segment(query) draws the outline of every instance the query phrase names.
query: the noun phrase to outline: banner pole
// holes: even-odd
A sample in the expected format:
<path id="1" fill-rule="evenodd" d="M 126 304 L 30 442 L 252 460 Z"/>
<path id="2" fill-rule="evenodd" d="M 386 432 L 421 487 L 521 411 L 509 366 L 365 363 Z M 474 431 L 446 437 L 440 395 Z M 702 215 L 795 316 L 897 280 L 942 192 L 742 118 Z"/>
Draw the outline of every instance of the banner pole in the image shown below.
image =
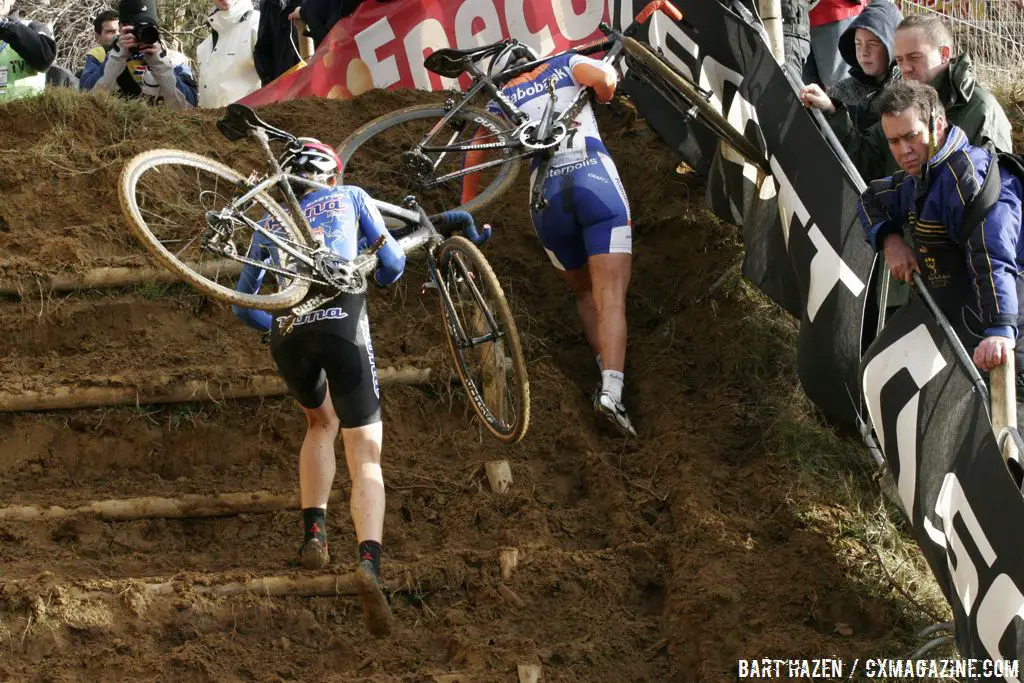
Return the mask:
<path id="1" fill-rule="evenodd" d="M 973 383 L 985 399 L 986 408 L 989 406 L 989 394 L 983 378 L 966 351 L 962 343 L 932 296 L 920 273 L 913 272 L 913 279 L 919 294 L 932 313 L 951 345 L 958 361 L 965 370 Z"/>
<path id="2" fill-rule="evenodd" d="M 771 51 L 777 62 L 783 64 L 785 60 L 784 42 L 781 15 L 781 0 L 759 0 L 758 10 L 767 33 Z"/>

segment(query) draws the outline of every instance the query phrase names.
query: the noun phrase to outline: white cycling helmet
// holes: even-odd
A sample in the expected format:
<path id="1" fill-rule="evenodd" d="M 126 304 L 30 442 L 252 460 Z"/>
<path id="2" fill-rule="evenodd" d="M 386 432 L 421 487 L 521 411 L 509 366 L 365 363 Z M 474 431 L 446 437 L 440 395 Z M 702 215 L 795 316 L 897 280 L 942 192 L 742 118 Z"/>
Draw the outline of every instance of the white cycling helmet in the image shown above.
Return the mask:
<path id="1" fill-rule="evenodd" d="M 298 138 L 295 144 L 290 145 L 279 161 L 284 172 L 314 179 L 328 177 L 341 172 L 342 162 L 333 148 L 313 138 Z"/>
<path id="2" fill-rule="evenodd" d="M 539 58 L 535 51 L 527 45 L 514 41 L 492 58 L 488 70 L 488 75 L 492 77 L 496 76 L 508 69 L 517 65 L 535 60 Z"/>

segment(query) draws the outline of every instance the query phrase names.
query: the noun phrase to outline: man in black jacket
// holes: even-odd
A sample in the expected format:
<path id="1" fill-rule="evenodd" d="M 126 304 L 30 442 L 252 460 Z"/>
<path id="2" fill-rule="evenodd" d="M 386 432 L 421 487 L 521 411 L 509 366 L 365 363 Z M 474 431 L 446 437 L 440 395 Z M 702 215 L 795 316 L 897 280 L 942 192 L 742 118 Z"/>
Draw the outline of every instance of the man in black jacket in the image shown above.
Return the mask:
<path id="1" fill-rule="evenodd" d="M 21 19 L 16 11 L 12 12 L 13 0 L 0 0 L 0 102 L 41 94 L 46 86 L 46 72 L 54 61 L 56 53 L 56 45 L 51 28 L 44 24 Z"/>
<path id="2" fill-rule="evenodd" d="M 297 64 L 299 60 L 297 49 L 299 37 L 295 35 L 294 26 L 288 16 L 299 7 L 301 0 L 264 0 L 260 7 L 260 15 L 256 45 L 254 49 L 254 64 L 263 86 L 267 85 Z"/>
<path id="3" fill-rule="evenodd" d="M 300 19 L 306 23 L 309 34 L 313 39 L 315 47 L 319 46 L 336 23 L 341 19 L 353 13 L 364 0 L 303 0 L 300 6 L 291 13 L 289 18 L 293 20 Z"/>

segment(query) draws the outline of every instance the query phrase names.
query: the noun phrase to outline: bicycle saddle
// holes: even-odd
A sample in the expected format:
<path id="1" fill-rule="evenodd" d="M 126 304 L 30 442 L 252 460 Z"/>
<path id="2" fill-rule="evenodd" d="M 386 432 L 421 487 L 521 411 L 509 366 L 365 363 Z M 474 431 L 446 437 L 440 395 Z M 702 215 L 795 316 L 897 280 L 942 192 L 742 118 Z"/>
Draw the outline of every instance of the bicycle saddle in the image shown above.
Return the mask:
<path id="1" fill-rule="evenodd" d="M 437 50 L 424 60 L 424 66 L 429 70 L 444 77 L 455 78 L 461 75 L 465 70 L 465 60 L 477 62 L 489 56 L 496 54 L 511 43 L 507 40 L 496 43 L 471 49 L 462 50 L 449 48 Z"/>
<path id="2" fill-rule="evenodd" d="M 230 141 L 234 142 L 247 137 L 249 130 L 254 128 L 262 129 L 270 139 L 287 140 L 293 140 L 294 136 L 265 122 L 250 108 L 244 105 L 234 103 L 228 105 L 225 116 L 218 121 L 217 125 L 222 134 Z"/>

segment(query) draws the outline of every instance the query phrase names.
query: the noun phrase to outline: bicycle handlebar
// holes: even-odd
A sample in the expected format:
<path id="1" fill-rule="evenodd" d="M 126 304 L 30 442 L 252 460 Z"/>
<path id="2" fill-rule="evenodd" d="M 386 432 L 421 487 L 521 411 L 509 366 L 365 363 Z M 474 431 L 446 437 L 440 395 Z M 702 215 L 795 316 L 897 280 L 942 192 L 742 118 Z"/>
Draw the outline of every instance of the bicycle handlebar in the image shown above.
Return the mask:
<path id="1" fill-rule="evenodd" d="M 654 0 L 647 4 L 641 12 L 636 15 L 635 21 L 641 24 L 646 23 L 651 16 L 657 11 L 661 11 L 677 22 L 683 18 L 682 12 L 675 7 L 669 0 Z"/>

